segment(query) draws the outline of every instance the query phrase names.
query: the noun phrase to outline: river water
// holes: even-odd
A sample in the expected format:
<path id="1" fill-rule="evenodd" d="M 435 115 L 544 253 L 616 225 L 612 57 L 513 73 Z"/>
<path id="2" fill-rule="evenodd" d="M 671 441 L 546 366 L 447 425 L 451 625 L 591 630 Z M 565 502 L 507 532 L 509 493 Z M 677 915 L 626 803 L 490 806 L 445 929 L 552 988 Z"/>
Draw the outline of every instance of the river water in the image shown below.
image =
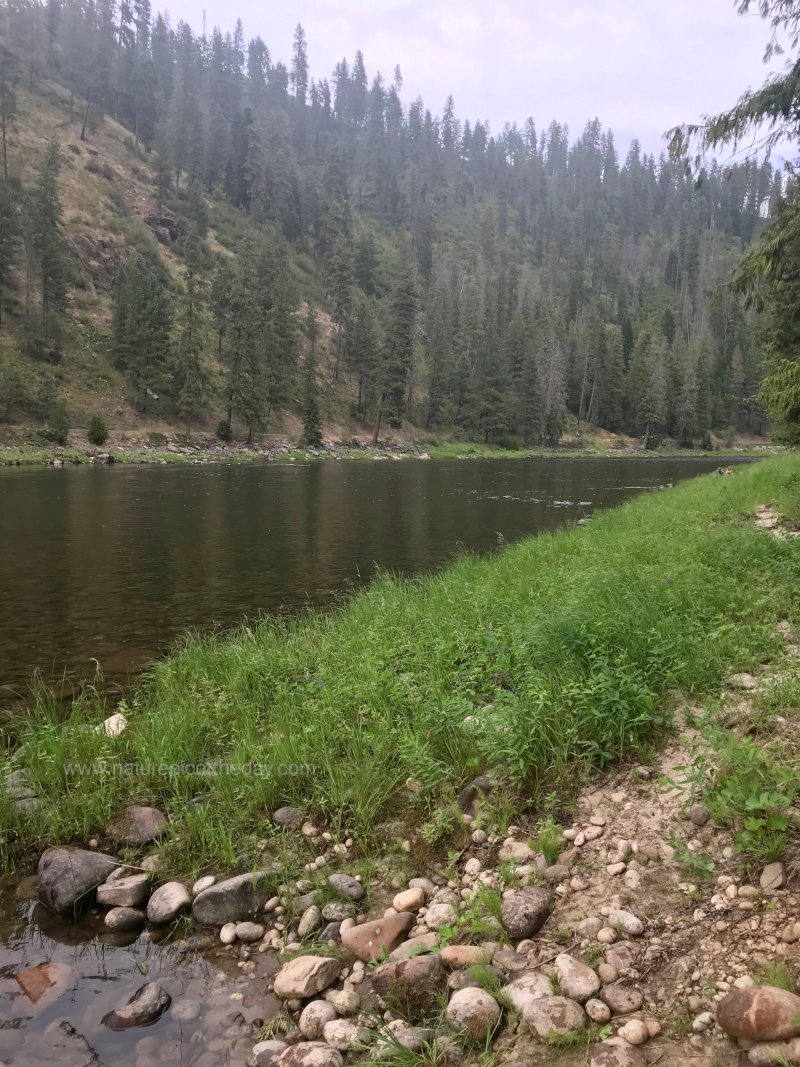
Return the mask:
<path id="1" fill-rule="evenodd" d="M 304 465 L 100 467 L 23 469 L 0 467 L 0 705 L 25 697 L 34 672 L 66 695 L 77 681 L 92 680 L 98 664 L 106 685 L 126 685 L 132 671 L 165 651 L 188 628 L 227 628 L 267 612 L 296 611 L 307 605 L 326 606 L 370 578 L 379 569 L 418 574 L 442 566 L 460 551 L 490 552 L 502 543 L 575 522 L 633 495 L 717 468 L 718 459 L 579 459 L 324 462 Z"/>
<path id="2" fill-rule="evenodd" d="M 65 688 L 92 675 L 96 658 L 108 683 L 124 685 L 133 670 L 164 651 L 188 627 L 227 627 L 264 613 L 328 605 L 381 569 L 413 574 L 438 568 L 461 551 L 491 552 L 500 544 L 576 522 L 641 491 L 652 490 L 716 468 L 720 460 L 596 459 L 334 463 L 297 466 L 104 468 L 0 470 L 0 687 L 0 702 L 24 694 L 34 669 L 48 682 L 66 678 Z M 157 946 L 145 935 L 113 936 L 95 913 L 73 925 L 48 914 L 36 900 L 35 878 L 0 882 L 0 1062 L 29 1067 L 48 1062 L 74 1067 L 126 1064 L 142 1067 L 171 1063 L 208 1067 L 243 1064 L 260 1028 L 280 1007 L 264 985 L 279 965 L 273 953 L 255 954 L 256 970 L 247 976 L 214 939 L 179 930 L 175 942 Z M 150 1029 L 113 1032 L 101 1020 L 148 979 L 158 981 L 173 997 L 172 1007 Z"/>

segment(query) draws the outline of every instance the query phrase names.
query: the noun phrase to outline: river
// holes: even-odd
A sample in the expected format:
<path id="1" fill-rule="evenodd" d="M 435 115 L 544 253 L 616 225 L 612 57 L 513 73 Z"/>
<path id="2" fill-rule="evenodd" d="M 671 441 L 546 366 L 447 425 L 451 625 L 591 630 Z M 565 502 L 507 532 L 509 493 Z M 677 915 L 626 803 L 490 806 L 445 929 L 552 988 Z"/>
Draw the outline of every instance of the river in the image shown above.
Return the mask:
<path id="1" fill-rule="evenodd" d="M 295 612 L 309 605 L 326 607 L 382 569 L 411 574 L 429 571 L 448 563 L 459 551 L 489 552 L 506 542 L 573 523 L 637 493 L 715 469 L 719 459 L 569 459 L 346 462 L 245 466 L 173 466 L 36 469 L 0 468 L 0 603 L 0 705 L 25 698 L 34 672 L 64 696 L 81 680 L 94 680 L 99 666 L 104 687 L 124 686 L 138 667 L 164 652 L 188 628 L 227 628 L 269 612 Z"/>

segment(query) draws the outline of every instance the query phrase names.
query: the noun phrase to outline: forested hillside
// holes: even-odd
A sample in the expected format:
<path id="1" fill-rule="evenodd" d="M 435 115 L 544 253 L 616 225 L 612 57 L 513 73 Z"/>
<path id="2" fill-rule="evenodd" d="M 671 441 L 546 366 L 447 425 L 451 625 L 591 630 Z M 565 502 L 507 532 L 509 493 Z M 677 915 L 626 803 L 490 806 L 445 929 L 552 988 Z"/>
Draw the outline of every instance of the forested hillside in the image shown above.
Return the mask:
<path id="1" fill-rule="evenodd" d="M 743 301 L 725 285 L 782 187 L 770 164 L 708 165 L 696 181 L 679 162 L 643 153 L 638 143 L 617 147 L 612 133 L 592 118 L 577 138 L 556 122 L 493 130 L 457 115 L 452 97 L 436 110 L 405 93 L 399 66 L 390 77 L 368 74 L 362 53 L 339 63 L 330 77 L 313 77 L 304 29 L 298 25 L 288 65 L 278 57 L 285 43 L 246 38 L 243 27 L 201 34 L 150 10 L 149 0 L 10 1 L 0 8 L 0 332 L 0 420 L 84 424 L 92 411 L 120 417 L 120 398 L 144 420 L 170 419 L 246 438 L 267 431 L 276 412 L 288 409 L 303 419 L 307 442 L 319 442 L 321 424 L 331 418 L 374 436 L 405 426 L 485 442 L 556 445 L 567 419 L 634 436 L 650 448 L 668 436 L 680 444 L 708 442 L 708 432 L 761 432 L 766 427 L 754 400 L 762 372 Z"/>

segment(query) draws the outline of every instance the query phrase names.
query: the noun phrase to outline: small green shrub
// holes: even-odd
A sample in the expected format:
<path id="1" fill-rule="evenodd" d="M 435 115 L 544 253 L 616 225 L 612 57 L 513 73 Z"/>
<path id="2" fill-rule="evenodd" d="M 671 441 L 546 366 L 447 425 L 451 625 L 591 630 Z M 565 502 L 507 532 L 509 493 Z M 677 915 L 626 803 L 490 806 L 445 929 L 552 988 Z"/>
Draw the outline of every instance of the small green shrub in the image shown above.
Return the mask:
<path id="1" fill-rule="evenodd" d="M 45 435 L 47 439 L 60 446 L 65 446 L 68 441 L 68 437 L 71 425 L 69 413 L 66 406 L 63 402 L 59 402 L 54 406 L 52 414 L 49 420 L 48 427 Z"/>
<path id="2" fill-rule="evenodd" d="M 218 439 L 224 442 L 230 442 L 233 437 L 232 427 L 228 420 L 221 420 L 218 424 L 216 432 Z"/>
<path id="3" fill-rule="evenodd" d="M 91 415 L 87 431 L 87 436 L 90 443 L 99 447 L 106 443 L 108 436 L 108 429 L 105 420 L 99 415 Z"/>

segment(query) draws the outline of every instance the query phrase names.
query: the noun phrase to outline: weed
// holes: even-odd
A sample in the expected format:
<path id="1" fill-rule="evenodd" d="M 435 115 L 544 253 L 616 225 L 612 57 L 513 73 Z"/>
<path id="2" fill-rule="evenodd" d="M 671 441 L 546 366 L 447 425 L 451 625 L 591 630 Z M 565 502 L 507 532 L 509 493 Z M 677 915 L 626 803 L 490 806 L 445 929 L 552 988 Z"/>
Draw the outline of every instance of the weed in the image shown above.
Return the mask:
<path id="1" fill-rule="evenodd" d="M 772 963 L 762 967 L 751 976 L 758 986 L 772 986 L 792 992 L 796 992 L 796 983 L 784 964 Z"/>
<path id="2" fill-rule="evenodd" d="M 667 839 L 669 844 L 674 850 L 676 860 L 685 874 L 691 879 L 700 881 L 707 880 L 712 877 L 715 869 L 714 861 L 706 855 L 692 852 L 683 841 L 678 838 L 671 832 Z"/>
<path id="3" fill-rule="evenodd" d="M 548 816 L 539 826 L 538 835 L 534 844 L 534 848 L 543 854 L 548 865 L 553 865 L 562 851 L 562 829 L 555 821 L 552 816 Z"/>

